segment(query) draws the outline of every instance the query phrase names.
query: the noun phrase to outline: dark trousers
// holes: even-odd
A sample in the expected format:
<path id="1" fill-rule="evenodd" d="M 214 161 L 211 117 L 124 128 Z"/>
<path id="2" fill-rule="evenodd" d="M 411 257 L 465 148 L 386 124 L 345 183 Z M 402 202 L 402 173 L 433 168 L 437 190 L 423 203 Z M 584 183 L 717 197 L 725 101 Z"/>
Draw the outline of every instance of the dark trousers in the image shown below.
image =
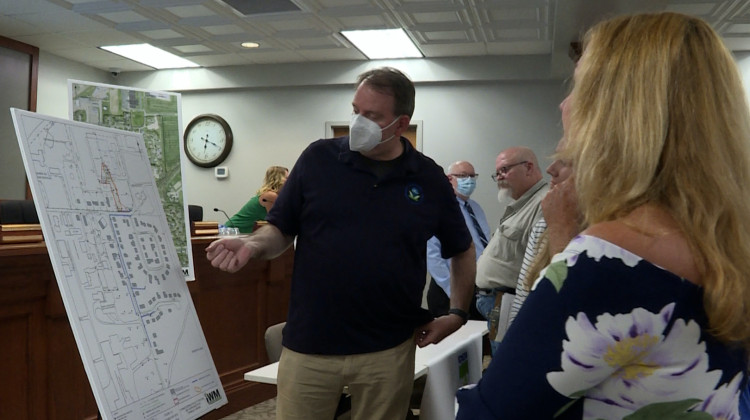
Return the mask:
<path id="1" fill-rule="evenodd" d="M 442 288 L 436 283 L 434 279 L 430 278 L 430 282 L 428 288 L 426 298 L 429 312 L 435 317 L 446 315 L 450 308 L 450 299 Z M 474 293 L 469 310 L 469 318 L 473 320 L 484 320 L 485 318 L 480 314 L 476 308 L 476 293 Z"/>

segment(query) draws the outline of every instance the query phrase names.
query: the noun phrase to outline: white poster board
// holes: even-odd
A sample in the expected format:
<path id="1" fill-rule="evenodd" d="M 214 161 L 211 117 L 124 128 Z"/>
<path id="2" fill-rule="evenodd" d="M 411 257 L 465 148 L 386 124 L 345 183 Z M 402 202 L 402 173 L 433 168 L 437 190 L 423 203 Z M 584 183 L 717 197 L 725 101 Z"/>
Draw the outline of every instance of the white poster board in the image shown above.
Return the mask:
<path id="1" fill-rule="evenodd" d="M 189 280 L 195 279 L 190 238 L 190 224 L 184 190 L 184 161 L 182 143 L 181 95 L 176 93 L 154 91 L 74 80 L 68 80 L 69 100 L 69 119 L 142 134 L 151 165 L 151 171 L 155 180 L 185 277 Z"/>
<path id="2" fill-rule="evenodd" d="M 16 109 L 11 110 L 24 165 L 52 265 L 76 342 L 101 415 L 103 419 L 138 420 L 194 419 L 226 403 L 226 397 L 212 359 L 187 287 L 152 173 L 142 134 L 74 122 Z"/>

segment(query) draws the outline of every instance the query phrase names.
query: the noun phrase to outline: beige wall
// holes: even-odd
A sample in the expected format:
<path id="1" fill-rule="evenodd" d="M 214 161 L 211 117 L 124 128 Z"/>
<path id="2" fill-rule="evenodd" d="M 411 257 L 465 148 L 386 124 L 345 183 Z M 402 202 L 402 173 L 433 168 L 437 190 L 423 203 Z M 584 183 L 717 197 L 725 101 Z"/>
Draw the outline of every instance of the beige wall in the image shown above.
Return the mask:
<path id="1" fill-rule="evenodd" d="M 381 63 L 333 63 L 304 66 L 259 66 L 243 69 L 234 68 L 202 69 L 191 72 L 144 72 L 124 73 L 113 79 L 109 73 L 77 64 L 50 54 L 40 56 L 40 75 L 38 109 L 40 113 L 68 118 L 67 78 L 156 90 L 167 90 L 181 93 L 183 126 L 198 114 L 215 113 L 225 118 L 233 129 L 235 140 L 233 150 L 223 165 L 229 169 L 229 179 L 215 179 L 213 169 L 199 168 L 187 162 L 185 170 L 186 198 L 189 203 L 204 206 L 204 219 L 222 221 L 225 216 L 213 212 L 214 207 L 222 208 L 230 215 L 239 209 L 259 186 L 266 168 L 271 165 L 293 166 L 300 153 L 312 141 L 325 136 L 325 121 L 349 121 L 354 80 L 360 71 Z M 459 158 L 471 161 L 481 175 L 474 197 L 486 211 L 491 226 L 496 226 L 500 210 L 496 200 L 496 186 L 488 177 L 494 170 L 494 157 L 504 148 L 520 144 L 529 146 L 539 154 L 544 166 L 561 133 L 557 106 L 565 92 L 562 80 L 546 80 L 542 75 L 533 75 L 534 58 L 520 59 L 518 66 L 514 67 L 493 58 L 488 60 L 465 60 L 466 80 L 460 80 L 461 69 L 458 61 L 391 63 L 399 66 L 415 80 L 418 89 L 414 119 L 422 121 L 422 151 L 444 167 Z M 186 89 L 192 79 L 198 89 Z"/>

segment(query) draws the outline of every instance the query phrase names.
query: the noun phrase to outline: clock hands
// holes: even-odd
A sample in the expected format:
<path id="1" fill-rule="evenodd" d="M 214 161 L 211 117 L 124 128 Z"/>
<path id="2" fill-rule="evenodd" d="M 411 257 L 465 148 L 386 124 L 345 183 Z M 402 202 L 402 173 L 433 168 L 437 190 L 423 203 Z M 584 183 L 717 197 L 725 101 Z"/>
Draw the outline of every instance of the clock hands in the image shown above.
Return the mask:
<path id="1" fill-rule="evenodd" d="M 206 133 L 205 136 L 200 138 L 204 142 L 204 146 L 203 150 L 204 152 L 204 156 L 208 157 L 207 148 L 208 144 L 210 144 L 217 148 L 221 147 L 216 143 L 208 139 L 209 135 L 210 134 Z"/>
<path id="2" fill-rule="evenodd" d="M 205 142 L 204 144 L 204 148 L 207 147 L 207 144 L 210 144 L 217 148 L 220 147 L 219 145 L 208 139 L 208 132 L 205 136 L 205 137 L 200 138 Z"/>

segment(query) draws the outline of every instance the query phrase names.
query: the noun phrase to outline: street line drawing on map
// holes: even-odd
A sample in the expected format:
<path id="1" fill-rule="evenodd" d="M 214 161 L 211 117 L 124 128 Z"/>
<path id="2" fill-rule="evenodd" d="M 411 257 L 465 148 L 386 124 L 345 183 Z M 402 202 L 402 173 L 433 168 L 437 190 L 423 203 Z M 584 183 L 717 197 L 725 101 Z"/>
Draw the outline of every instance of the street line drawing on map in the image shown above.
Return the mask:
<path id="1" fill-rule="evenodd" d="M 68 80 L 69 100 L 69 118 L 74 121 L 79 121 L 143 134 L 153 174 L 176 247 L 183 272 L 188 280 L 195 280 L 190 242 L 190 224 L 184 190 L 183 148 L 181 146 L 181 95 L 176 93 L 154 91 L 75 80 Z"/>
<path id="2" fill-rule="evenodd" d="M 193 305 L 151 170 L 142 134 L 65 120 L 11 108 L 21 153 L 51 262 L 80 354 L 102 418 L 121 420 L 141 420 L 194 419 L 225 404 L 227 400 Z"/>

